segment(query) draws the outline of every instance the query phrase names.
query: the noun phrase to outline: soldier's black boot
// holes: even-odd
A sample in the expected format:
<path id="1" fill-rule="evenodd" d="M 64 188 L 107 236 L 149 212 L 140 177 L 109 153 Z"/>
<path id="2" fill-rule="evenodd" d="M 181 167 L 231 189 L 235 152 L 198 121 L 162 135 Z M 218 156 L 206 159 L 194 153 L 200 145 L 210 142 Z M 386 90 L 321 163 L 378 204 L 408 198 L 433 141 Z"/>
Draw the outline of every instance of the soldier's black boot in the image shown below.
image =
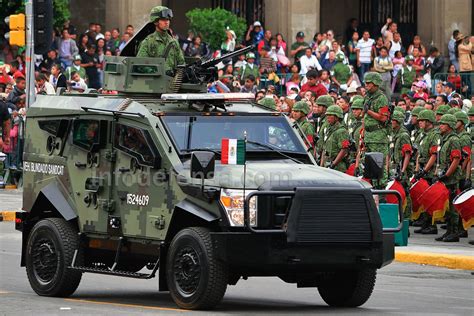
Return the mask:
<path id="1" fill-rule="evenodd" d="M 447 229 L 447 224 L 444 224 L 439 227 L 442 229 Z"/>
<path id="2" fill-rule="evenodd" d="M 470 240 L 468 243 L 471 245 L 474 245 L 474 240 Z"/>
<path id="3" fill-rule="evenodd" d="M 444 241 L 442 240 L 450 234 L 451 233 L 447 231 L 447 233 L 446 231 L 443 235 L 436 238 L 435 237 L 435 241 Z"/>
<path id="4" fill-rule="evenodd" d="M 442 241 L 445 242 L 459 242 L 459 238 L 458 233 L 454 233 L 454 232 L 450 234 L 449 234 L 445 237 L 444 237 Z"/>
<path id="5" fill-rule="evenodd" d="M 421 230 L 421 234 L 438 234 L 437 226 L 435 225 L 432 225 L 428 226 L 428 227 Z"/>
<path id="6" fill-rule="evenodd" d="M 458 234 L 459 238 L 466 238 L 468 237 L 468 233 L 467 230 L 461 229 L 463 230 L 459 230 Z"/>

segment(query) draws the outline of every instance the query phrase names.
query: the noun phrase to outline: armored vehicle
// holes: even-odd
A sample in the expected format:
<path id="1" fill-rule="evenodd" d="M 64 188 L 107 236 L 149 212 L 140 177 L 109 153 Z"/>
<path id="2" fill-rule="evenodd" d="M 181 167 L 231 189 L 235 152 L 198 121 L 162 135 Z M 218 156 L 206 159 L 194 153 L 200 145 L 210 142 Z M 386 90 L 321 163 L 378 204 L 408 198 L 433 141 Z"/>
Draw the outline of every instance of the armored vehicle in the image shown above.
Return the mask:
<path id="1" fill-rule="evenodd" d="M 27 276 L 34 291 L 40 295 L 65 297 L 73 294 L 79 285 L 83 273 L 97 273 L 148 280 L 158 275 L 159 291 L 169 291 L 177 306 L 187 309 L 210 309 L 221 301 L 228 286 L 253 276 L 274 276 L 300 287 L 317 287 L 323 299 L 331 306 L 358 306 L 364 304 L 372 293 L 378 268 L 390 263 L 394 257 L 394 230 L 382 228 L 374 196 L 397 192 L 373 190 L 368 183 L 333 170 L 318 167 L 307 148 L 307 142 L 299 127 L 282 114 L 255 103 L 247 94 L 163 93 L 152 90 L 168 75 L 162 72 L 163 59 L 138 59 L 132 56 L 118 56 L 108 61 L 106 79 L 109 89 L 121 91 L 119 95 L 82 94 L 39 96 L 27 113 L 24 159 L 24 186 L 23 211 L 17 213 L 16 226 L 23 234 L 21 265 L 26 267 Z"/>

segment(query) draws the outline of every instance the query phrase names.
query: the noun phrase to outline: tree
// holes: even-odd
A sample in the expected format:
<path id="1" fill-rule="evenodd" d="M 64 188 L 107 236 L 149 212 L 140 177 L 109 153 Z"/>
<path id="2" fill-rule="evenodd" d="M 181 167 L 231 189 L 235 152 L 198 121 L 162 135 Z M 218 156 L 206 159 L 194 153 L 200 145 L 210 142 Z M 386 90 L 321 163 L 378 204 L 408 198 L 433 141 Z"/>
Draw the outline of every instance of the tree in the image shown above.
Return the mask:
<path id="1" fill-rule="evenodd" d="M 53 0 L 53 9 L 54 23 L 54 27 L 61 29 L 64 22 L 69 19 L 70 15 L 69 6 L 69 0 Z M 3 10 L 0 10 L 0 24 L 4 24 L 4 19 L 12 14 L 21 13 L 25 13 L 25 1 L 13 0 L 0 0 L 0 6 Z M 5 27 L 9 27 L 7 26 L 3 25 Z"/>
<path id="2" fill-rule="evenodd" d="M 214 50 L 220 49 L 221 43 L 225 40 L 226 36 L 225 32 L 227 27 L 235 32 L 236 36 L 236 42 L 239 42 L 245 33 L 246 29 L 246 23 L 244 19 L 238 17 L 233 13 L 221 8 L 209 9 L 202 9 L 196 8 L 186 13 L 186 16 L 189 21 L 190 27 L 193 32 L 202 36 L 203 40 Z"/>

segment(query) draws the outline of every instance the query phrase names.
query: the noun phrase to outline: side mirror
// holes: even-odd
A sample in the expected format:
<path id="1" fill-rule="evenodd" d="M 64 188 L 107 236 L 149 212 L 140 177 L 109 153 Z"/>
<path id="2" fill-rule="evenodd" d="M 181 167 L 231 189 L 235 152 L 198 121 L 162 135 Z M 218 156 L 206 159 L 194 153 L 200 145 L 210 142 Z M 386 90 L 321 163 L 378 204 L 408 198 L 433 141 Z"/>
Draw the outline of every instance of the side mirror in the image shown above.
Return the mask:
<path id="1" fill-rule="evenodd" d="M 371 179 L 378 179 L 382 178 L 383 174 L 383 170 L 385 162 L 383 158 L 383 154 L 379 152 L 370 152 L 365 154 L 364 174 L 364 178 Z"/>
<path id="2" fill-rule="evenodd" d="M 193 152 L 191 156 L 191 166 L 190 170 L 192 178 L 202 179 L 202 180 L 214 178 L 215 164 L 215 154 L 212 152 L 201 151 L 203 152 Z"/>

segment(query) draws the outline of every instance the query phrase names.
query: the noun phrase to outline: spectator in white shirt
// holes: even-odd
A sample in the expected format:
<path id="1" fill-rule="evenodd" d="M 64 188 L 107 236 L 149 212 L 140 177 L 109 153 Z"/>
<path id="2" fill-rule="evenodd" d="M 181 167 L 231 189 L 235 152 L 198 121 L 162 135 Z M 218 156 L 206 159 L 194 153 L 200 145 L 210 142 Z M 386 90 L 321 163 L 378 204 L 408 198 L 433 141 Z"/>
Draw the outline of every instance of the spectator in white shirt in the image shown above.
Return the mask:
<path id="1" fill-rule="evenodd" d="M 322 68 L 317 59 L 316 56 L 312 55 L 312 49 L 308 47 L 305 51 L 305 55 L 303 55 L 300 59 L 300 63 L 301 67 L 300 71 L 300 75 L 305 76 L 308 71 L 312 69 L 316 69 L 321 72 Z"/>
<path id="2" fill-rule="evenodd" d="M 359 40 L 356 47 L 357 59 L 357 64 L 359 68 L 359 78 L 364 81 L 364 74 L 370 69 L 372 62 L 372 57 L 371 53 L 372 51 L 372 47 L 375 41 L 370 37 L 370 34 L 368 30 L 364 31 L 362 39 Z"/>

